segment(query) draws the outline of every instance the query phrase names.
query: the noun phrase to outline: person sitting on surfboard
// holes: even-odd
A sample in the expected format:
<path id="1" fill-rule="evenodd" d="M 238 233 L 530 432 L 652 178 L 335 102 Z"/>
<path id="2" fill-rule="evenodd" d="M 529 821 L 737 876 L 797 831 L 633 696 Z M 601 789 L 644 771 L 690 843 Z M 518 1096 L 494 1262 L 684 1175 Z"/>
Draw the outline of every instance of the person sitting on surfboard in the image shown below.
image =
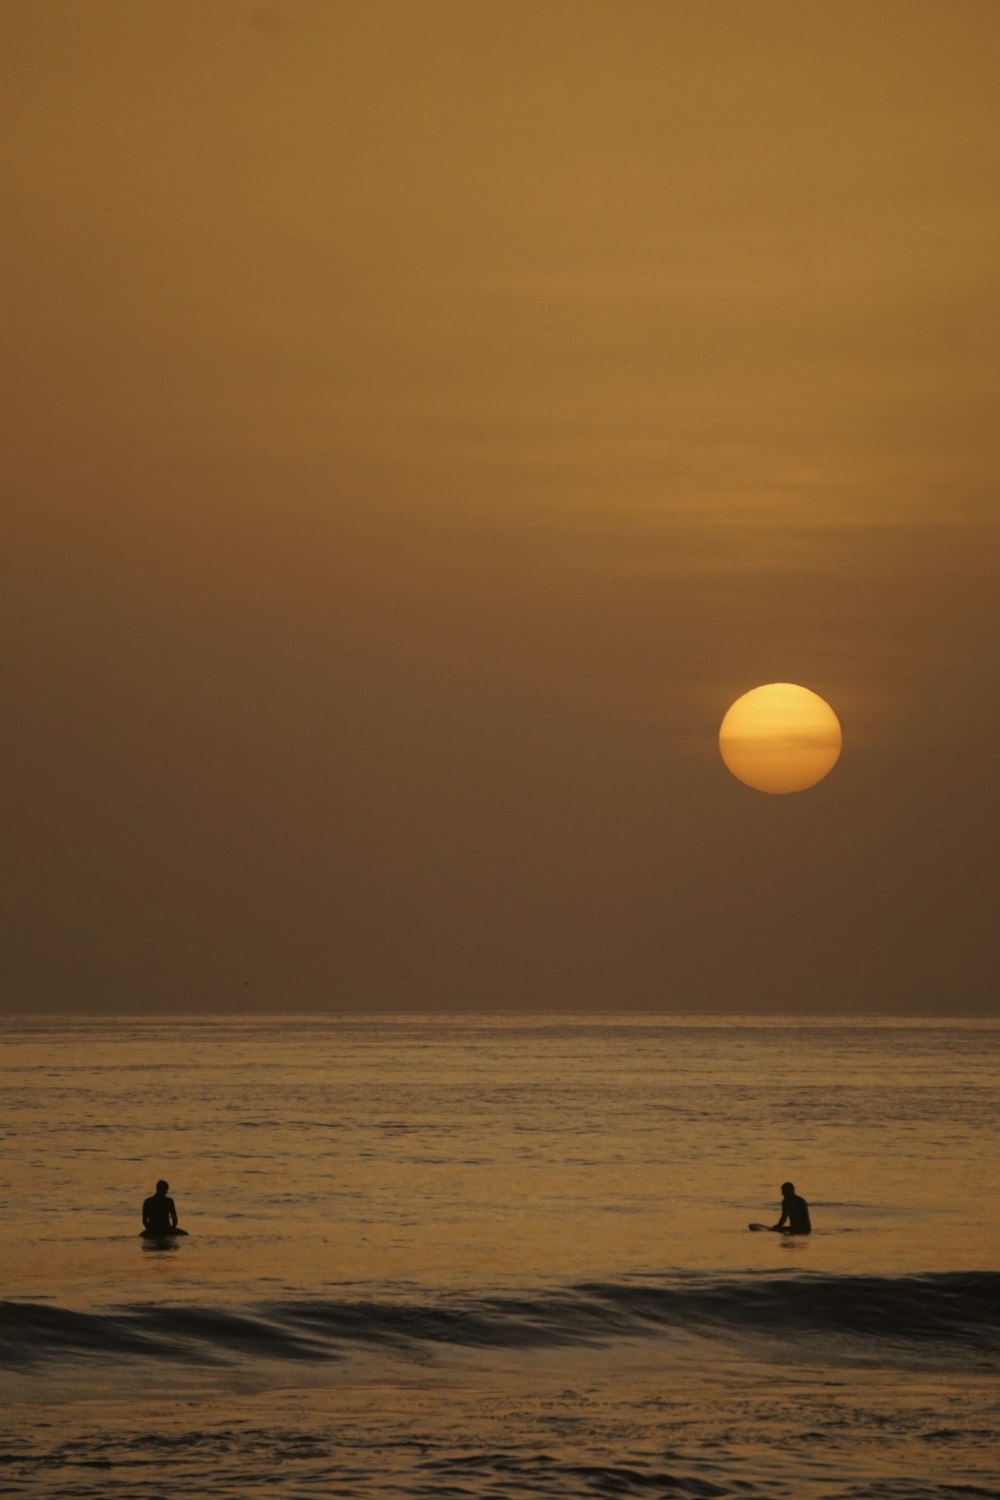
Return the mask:
<path id="1" fill-rule="evenodd" d="M 178 1218 L 173 1199 L 167 1196 L 169 1185 L 165 1180 L 159 1180 L 156 1185 L 156 1193 L 143 1201 L 142 1216 L 144 1229 L 154 1234 L 166 1235 L 177 1228 Z"/>
<path id="2" fill-rule="evenodd" d="M 807 1235 L 811 1233 L 811 1223 L 807 1201 L 795 1192 L 794 1183 L 784 1182 L 781 1188 L 782 1195 L 781 1216 L 778 1223 L 770 1228 L 784 1233 Z"/>

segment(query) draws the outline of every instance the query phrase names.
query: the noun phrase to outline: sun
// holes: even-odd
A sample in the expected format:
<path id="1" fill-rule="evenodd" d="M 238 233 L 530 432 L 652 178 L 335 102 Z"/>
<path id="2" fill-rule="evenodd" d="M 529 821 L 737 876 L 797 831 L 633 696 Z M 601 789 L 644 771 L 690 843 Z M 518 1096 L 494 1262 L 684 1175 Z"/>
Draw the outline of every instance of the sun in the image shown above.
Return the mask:
<path id="1" fill-rule="evenodd" d="M 832 769 L 841 754 L 842 732 L 838 717 L 822 697 L 806 688 L 790 683 L 772 683 L 752 689 L 733 703 L 723 719 L 718 736 L 723 761 L 734 776 L 748 786 L 769 794 L 785 794 L 805 790 L 819 783 Z"/>

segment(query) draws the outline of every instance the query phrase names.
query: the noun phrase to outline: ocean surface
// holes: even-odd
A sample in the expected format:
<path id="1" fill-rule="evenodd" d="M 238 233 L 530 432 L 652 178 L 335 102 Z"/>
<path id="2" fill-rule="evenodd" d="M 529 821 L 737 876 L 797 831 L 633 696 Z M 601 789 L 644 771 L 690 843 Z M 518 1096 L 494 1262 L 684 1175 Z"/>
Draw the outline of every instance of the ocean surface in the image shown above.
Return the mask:
<path id="1" fill-rule="evenodd" d="M 813 1020 L 671 1017 L 175 1017 L 151 1019 L 8 1019 L 0 1024 L 0 1197 L 4 1221 L 0 1315 L 0 1495 L 99 1497 L 501 1497 L 676 1496 L 849 1500 L 1000 1496 L 1000 1022 L 983 1020 Z M 139 1239 L 141 1201 L 166 1176 L 188 1237 L 163 1250 Z M 784 1179 L 810 1200 L 815 1233 L 805 1240 L 747 1231 L 749 1221 L 775 1222 Z"/>

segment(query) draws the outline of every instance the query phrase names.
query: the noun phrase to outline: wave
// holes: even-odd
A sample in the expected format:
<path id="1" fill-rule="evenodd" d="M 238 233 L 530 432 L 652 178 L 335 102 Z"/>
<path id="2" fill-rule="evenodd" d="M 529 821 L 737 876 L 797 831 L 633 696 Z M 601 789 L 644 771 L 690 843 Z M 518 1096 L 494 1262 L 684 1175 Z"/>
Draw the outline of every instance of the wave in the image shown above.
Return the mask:
<path id="1" fill-rule="evenodd" d="M 416 1301 L 311 1298 L 262 1303 L 241 1309 L 169 1304 L 136 1304 L 89 1312 L 30 1302 L 0 1301 L 0 1364 L 25 1367 L 71 1355 L 95 1358 L 133 1356 L 200 1364 L 226 1363 L 243 1358 L 315 1361 L 339 1360 L 366 1349 L 412 1355 L 447 1346 L 497 1351 L 567 1346 L 603 1346 L 619 1340 L 689 1335 L 727 1340 L 780 1341 L 785 1356 L 818 1361 L 838 1357 L 878 1362 L 919 1357 L 978 1366 L 1000 1354 L 1000 1272 L 961 1272 L 892 1277 L 804 1273 L 723 1278 L 702 1275 L 617 1282 L 593 1282 L 518 1296 L 440 1297 Z"/>

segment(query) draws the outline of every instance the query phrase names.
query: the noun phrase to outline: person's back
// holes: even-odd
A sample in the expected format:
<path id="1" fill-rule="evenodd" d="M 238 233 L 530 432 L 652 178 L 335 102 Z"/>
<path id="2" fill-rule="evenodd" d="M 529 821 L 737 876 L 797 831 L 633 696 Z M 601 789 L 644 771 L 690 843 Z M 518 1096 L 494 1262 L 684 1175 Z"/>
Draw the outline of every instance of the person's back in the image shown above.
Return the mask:
<path id="1" fill-rule="evenodd" d="M 795 1192 L 794 1184 L 787 1182 L 782 1185 L 782 1195 L 781 1216 L 774 1228 L 791 1234 L 802 1235 L 810 1235 L 812 1226 L 807 1201 Z"/>
<path id="2" fill-rule="evenodd" d="M 167 1196 L 169 1184 L 161 1179 L 157 1184 L 155 1194 L 144 1200 L 142 1214 L 144 1230 L 157 1234 L 166 1234 L 176 1229 L 178 1220 L 173 1199 Z"/>

